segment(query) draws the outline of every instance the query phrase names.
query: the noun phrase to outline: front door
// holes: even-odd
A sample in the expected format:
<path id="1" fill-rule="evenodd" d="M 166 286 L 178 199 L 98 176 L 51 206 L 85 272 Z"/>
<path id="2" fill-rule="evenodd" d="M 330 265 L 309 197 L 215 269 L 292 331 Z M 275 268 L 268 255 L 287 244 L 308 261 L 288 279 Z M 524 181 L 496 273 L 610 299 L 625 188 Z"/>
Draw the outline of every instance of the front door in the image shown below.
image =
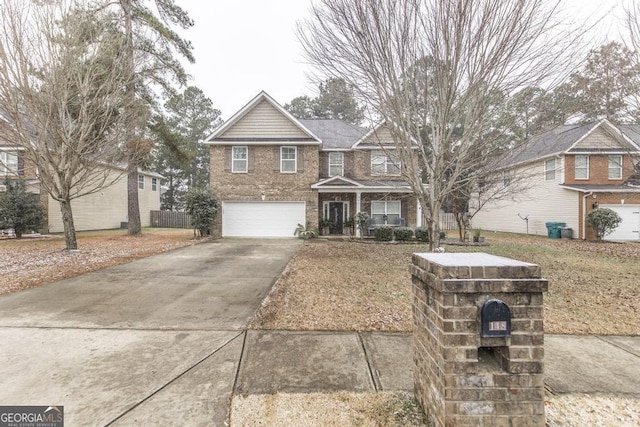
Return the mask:
<path id="1" fill-rule="evenodd" d="M 344 202 L 329 202 L 329 218 L 333 221 L 332 226 L 330 229 L 330 234 L 343 234 L 344 205 Z"/>

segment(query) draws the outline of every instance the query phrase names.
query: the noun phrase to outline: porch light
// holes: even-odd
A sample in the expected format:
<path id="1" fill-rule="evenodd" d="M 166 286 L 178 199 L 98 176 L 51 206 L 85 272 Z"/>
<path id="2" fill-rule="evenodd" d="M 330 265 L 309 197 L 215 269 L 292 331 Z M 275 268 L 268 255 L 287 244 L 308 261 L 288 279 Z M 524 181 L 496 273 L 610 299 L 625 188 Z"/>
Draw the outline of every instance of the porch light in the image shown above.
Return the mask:
<path id="1" fill-rule="evenodd" d="M 592 204 L 592 208 L 595 209 L 597 209 L 599 207 L 599 203 L 596 201 Z"/>

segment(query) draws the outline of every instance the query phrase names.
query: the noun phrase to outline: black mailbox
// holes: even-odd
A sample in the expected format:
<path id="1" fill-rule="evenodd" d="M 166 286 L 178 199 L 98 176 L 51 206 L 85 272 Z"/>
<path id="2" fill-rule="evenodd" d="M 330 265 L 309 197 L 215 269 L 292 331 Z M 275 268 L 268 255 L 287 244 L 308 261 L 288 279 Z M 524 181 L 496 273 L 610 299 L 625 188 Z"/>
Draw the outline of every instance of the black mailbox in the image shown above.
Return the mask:
<path id="1" fill-rule="evenodd" d="M 484 303 L 481 309 L 481 332 L 483 337 L 506 337 L 511 335 L 511 312 L 508 306 L 503 301 L 495 299 L 491 299 Z"/>

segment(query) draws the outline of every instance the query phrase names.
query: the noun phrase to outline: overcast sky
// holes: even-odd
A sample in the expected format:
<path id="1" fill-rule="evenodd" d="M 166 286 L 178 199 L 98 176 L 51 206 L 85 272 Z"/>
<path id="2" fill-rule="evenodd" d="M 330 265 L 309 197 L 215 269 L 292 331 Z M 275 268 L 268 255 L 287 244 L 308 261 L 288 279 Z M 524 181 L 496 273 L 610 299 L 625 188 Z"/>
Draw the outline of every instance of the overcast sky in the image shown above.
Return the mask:
<path id="1" fill-rule="evenodd" d="M 316 96 L 316 86 L 309 81 L 310 68 L 304 61 L 301 48 L 295 34 L 297 22 L 308 17 L 311 0 L 175 0 L 179 5 L 184 8 L 195 21 L 195 26 L 182 34 L 193 43 L 196 63 L 186 68 L 193 77 L 190 83 L 202 89 L 222 113 L 222 117 L 226 120 L 262 90 L 266 91 L 278 102 L 283 105 L 298 95 Z M 576 16 L 592 17 L 599 16 L 611 10 L 613 16 L 622 16 L 620 5 L 625 0 L 565 0 L 569 8 L 574 9 Z M 619 31 L 612 17 L 597 28 L 601 36 L 608 32 L 608 38 L 617 38 Z"/>

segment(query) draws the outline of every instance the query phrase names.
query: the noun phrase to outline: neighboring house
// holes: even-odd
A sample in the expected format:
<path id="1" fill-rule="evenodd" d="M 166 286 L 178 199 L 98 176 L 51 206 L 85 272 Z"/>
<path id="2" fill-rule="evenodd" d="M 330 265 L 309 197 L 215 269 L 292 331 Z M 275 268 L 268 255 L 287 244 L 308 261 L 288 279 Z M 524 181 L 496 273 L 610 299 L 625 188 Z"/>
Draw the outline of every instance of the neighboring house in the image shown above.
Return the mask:
<path id="1" fill-rule="evenodd" d="M 110 167 L 108 173 L 115 175 L 122 174 L 114 185 L 105 188 L 101 191 L 72 200 L 72 207 L 76 231 L 119 228 L 122 222 L 127 222 L 127 178 L 121 167 Z M 27 190 L 40 196 L 40 200 L 47 212 L 47 222 L 43 228 L 44 232 L 63 232 L 63 227 L 59 203 L 51 198 L 45 191 L 41 191 L 36 168 L 24 155 L 24 149 L 8 142 L 0 136 L 0 191 L 4 191 L 4 183 L 6 179 L 14 180 L 18 179 L 25 181 Z M 160 181 L 164 177 L 151 172 L 139 171 L 139 200 L 142 226 L 150 226 L 150 210 L 160 210 Z M 6 120 L 0 120 L 0 133 L 3 126 L 9 126 Z"/>
<path id="2" fill-rule="evenodd" d="M 114 178 L 120 176 L 114 184 L 104 188 L 98 192 L 73 199 L 71 203 L 76 231 L 108 229 L 120 228 L 122 223 L 128 221 L 127 175 L 122 169 L 110 168 Z M 138 195 L 141 224 L 143 228 L 151 225 L 151 210 L 160 210 L 160 182 L 163 177 L 156 173 L 139 170 L 138 179 Z M 60 232 L 64 231 L 59 203 L 48 195 L 48 232 Z"/>
<path id="3" fill-rule="evenodd" d="M 640 125 L 615 125 L 606 120 L 595 123 L 561 126 L 532 138 L 521 152 L 514 155 L 506 164 L 504 170 L 505 176 L 524 176 L 530 183 L 522 193 L 513 195 L 512 200 L 500 200 L 488 203 L 473 217 L 473 227 L 489 230 L 522 233 L 528 232 L 532 234 L 547 235 L 546 222 L 562 222 L 573 229 L 573 238 L 595 239 L 595 233 L 586 222 L 586 216 L 592 209 L 606 207 L 617 212 L 623 220 L 619 227 L 606 239 L 640 241 L 640 190 L 637 165 L 640 158 Z"/>
<path id="4" fill-rule="evenodd" d="M 419 212 L 417 201 L 406 182 L 401 179 L 399 166 L 393 155 L 395 149 L 390 134 L 381 124 L 370 131 L 338 120 L 322 119 L 297 120 L 266 93 L 261 92 L 204 141 L 210 145 L 211 171 L 211 185 L 222 204 L 222 214 L 217 216 L 216 231 L 223 236 L 256 237 L 292 237 L 297 225 L 306 223 L 317 227 L 320 219 L 333 219 L 332 234 L 343 234 L 343 223 L 359 212 L 366 212 L 377 225 L 405 226 L 415 227 L 420 225 L 422 216 Z"/>

